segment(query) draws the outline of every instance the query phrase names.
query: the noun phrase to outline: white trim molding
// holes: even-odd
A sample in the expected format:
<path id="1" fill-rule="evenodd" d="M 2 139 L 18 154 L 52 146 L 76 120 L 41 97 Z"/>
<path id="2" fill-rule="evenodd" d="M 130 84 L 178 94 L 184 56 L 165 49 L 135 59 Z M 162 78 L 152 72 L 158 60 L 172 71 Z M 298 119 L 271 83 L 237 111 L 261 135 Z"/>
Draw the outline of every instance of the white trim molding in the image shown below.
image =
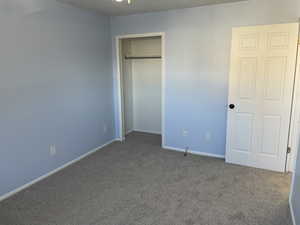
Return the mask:
<path id="1" fill-rule="evenodd" d="M 116 138 L 115 141 L 122 142 L 125 140 L 121 138 Z"/>
<path id="2" fill-rule="evenodd" d="M 292 202 L 292 201 L 291 197 L 289 200 L 289 204 L 291 216 L 293 224 L 293 225 L 297 225 L 296 222 L 295 217 L 294 210 Z"/>
<path id="3" fill-rule="evenodd" d="M 80 156 L 75 159 L 70 161 L 59 167 L 35 179 L 30 182 L 19 187 L 1 196 L 0 197 L 0 202 L 14 195 L 23 190 L 28 188 L 38 182 L 60 171 L 77 162 L 98 151 L 118 140 L 117 139 L 113 139 L 102 145 L 98 147 L 93 149 L 86 153 Z"/>
<path id="4" fill-rule="evenodd" d="M 295 75 L 294 90 L 293 97 L 292 110 L 290 131 L 289 144 L 292 150 L 291 154 L 288 155 L 287 160 L 287 171 L 292 172 L 294 172 L 295 169 L 296 153 L 298 149 L 299 145 L 299 137 L 298 139 L 300 132 L 300 103 L 299 105 L 300 97 L 300 46 L 298 45 L 295 71 Z M 299 24 L 299 42 L 300 40 L 300 22 Z"/>
<path id="5" fill-rule="evenodd" d="M 190 154 L 204 156 L 216 158 L 225 159 L 225 155 L 215 154 L 203 152 L 201 152 L 193 150 L 189 150 L 188 153 Z M 163 146 L 163 149 L 168 150 L 176 151 L 181 152 L 185 152 L 185 149 L 178 148 L 169 146 Z"/>
<path id="6" fill-rule="evenodd" d="M 127 130 L 126 135 L 127 135 L 135 131 L 133 129 L 128 131 Z"/>
<path id="7" fill-rule="evenodd" d="M 135 129 L 134 129 L 130 132 L 135 132 L 146 133 L 150 134 L 161 135 L 161 132 L 153 131 L 145 130 Z"/>
<path id="8" fill-rule="evenodd" d="M 291 190 L 290 188 L 289 203 L 290 211 L 293 223 L 293 225 L 297 225 L 296 222 L 294 211 L 293 202 L 293 196 L 295 189 L 294 191 L 295 179 L 296 175 L 294 171 L 292 175 Z M 298 150 L 295 154 L 295 158 L 297 159 L 298 154 L 300 154 Z"/>

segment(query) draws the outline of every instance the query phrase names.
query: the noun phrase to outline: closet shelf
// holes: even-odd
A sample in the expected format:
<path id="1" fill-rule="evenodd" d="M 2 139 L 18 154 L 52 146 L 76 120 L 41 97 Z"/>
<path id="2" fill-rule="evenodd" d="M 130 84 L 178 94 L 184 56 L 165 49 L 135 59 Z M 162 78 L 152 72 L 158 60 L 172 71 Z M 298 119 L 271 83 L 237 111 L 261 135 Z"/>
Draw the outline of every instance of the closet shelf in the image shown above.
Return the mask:
<path id="1" fill-rule="evenodd" d="M 131 59 L 160 59 L 163 57 L 161 56 L 125 56 L 125 58 L 126 60 Z"/>

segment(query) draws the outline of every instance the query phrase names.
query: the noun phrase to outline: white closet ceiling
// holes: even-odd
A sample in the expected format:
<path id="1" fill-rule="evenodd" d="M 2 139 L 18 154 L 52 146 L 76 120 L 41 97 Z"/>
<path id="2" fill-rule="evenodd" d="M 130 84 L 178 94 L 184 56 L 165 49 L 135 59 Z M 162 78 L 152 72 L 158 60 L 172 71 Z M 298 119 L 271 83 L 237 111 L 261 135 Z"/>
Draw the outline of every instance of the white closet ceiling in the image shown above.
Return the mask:
<path id="1" fill-rule="evenodd" d="M 161 11 L 175 9 L 196 7 L 208 5 L 228 3 L 233 2 L 246 1 L 248 0 L 131 0 L 131 4 L 128 4 L 126 0 L 119 2 L 115 0 L 58 0 L 58 1 L 72 4 L 76 6 L 92 9 L 96 10 L 104 14 L 111 15 L 125 15 L 141 13 L 148 12 Z"/>

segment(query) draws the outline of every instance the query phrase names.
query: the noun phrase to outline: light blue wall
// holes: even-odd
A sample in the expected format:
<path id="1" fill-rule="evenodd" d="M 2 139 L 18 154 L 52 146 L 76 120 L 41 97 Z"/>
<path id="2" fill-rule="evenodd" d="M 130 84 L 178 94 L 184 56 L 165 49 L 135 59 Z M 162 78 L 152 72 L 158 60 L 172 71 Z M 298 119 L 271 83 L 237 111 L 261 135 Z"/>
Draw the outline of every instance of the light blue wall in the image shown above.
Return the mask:
<path id="1" fill-rule="evenodd" d="M 165 95 L 165 145 L 178 148 L 189 146 L 196 151 L 224 155 L 225 151 L 227 100 L 231 34 L 231 28 L 235 26 L 296 22 L 300 16 L 300 0 L 250 0 L 245 2 L 163 12 L 117 17 L 111 19 L 113 37 L 117 35 L 153 32 L 166 32 L 166 72 Z M 115 88 L 115 101 L 117 104 L 117 85 L 115 43 L 113 39 L 113 57 Z M 190 135 L 184 139 L 182 135 L 182 129 L 187 129 Z M 206 132 L 211 132 L 211 140 L 207 142 L 205 138 Z M 120 125 L 116 123 L 116 136 L 119 136 Z M 116 104 L 116 121 L 118 121 L 118 108 Z"/>
<path id="2" fill-rule="evenodd" d="M 22 1 L 12 0 L 1 0 L 0 6 L 0 130 L 1 155 L 0 160 L 0 196 L 58 167 L 96 147 L 101 145 L 114 138 L 113 97 L 111 67 L 111 46 L 109 18 L 61 4 L 51 0 Z M 57 154 L 54 158 L 49 155 L 49 144 L 56 144 Z M 106 124 L 108 132 L 103 132 Z"/>
<path id="3" fill-rule="evenodd" d="M 296 167 L 294 181 L 293 186 L 292 201 L 292 205 L 294 213 L 296 224 L 297 225 L 299 225 L 300 223 L 300 148 L 299 146 L 298 154 L 296 162 Z"/>

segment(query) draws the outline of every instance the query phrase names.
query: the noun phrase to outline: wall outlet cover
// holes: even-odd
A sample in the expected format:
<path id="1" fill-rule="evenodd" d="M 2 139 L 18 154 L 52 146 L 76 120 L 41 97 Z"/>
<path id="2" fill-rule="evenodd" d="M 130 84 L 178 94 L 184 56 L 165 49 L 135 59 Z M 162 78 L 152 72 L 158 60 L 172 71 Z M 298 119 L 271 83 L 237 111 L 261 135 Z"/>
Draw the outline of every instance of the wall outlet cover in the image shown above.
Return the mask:
<path id="1" fill-rule="evenodd" d="M 184 137 L 188 136 L 188 131 L 184 129 L 182 132 L 182 134 Z"/>
<path id="2" fill-rule="evenodd" d="M 211 133 L 210 132 L 206 132 L 205 135 L 205 139 L 206 141 L 210 141 L 212 137 L 211 138 Z"/>
<path id="3" fill-rule="evenodd" d="M 55 156 L 56 154 L 56 146 L 54 145 L 50 145 L 50 154 L 51 156 Z"/>
<path id="4" fill-rule="evenodd" d="M 103 128 L 104 133 L 107 133 L 107 129 L 108 131 L 107 125 L 104 125 Z"/>

